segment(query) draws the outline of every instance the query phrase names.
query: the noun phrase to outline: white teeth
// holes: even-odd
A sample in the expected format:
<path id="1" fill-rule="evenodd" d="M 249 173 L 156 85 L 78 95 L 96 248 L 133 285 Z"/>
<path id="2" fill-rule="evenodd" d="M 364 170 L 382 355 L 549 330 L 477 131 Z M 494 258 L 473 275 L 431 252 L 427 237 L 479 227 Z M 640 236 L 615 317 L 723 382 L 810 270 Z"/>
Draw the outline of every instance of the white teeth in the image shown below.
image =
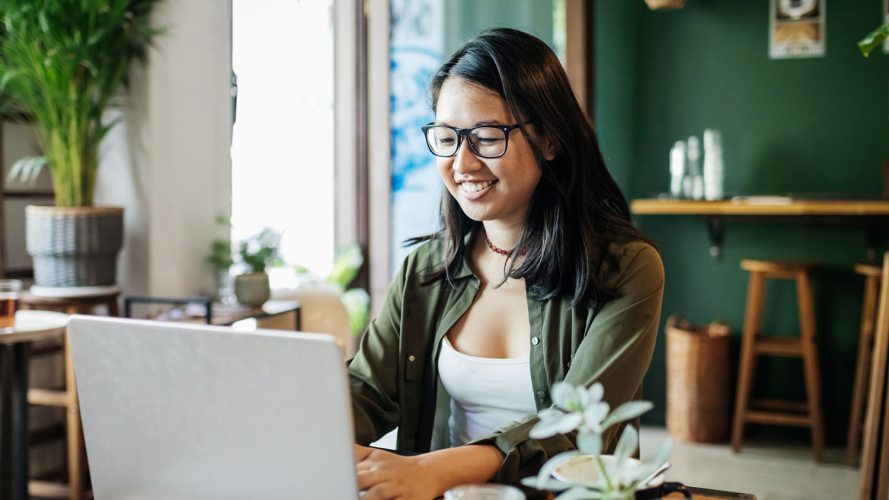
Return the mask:
<path id="1" fill-rule="evenodd" d="M 490 181 L 472 182 L 467 181 L 460 184 L 460 188 L 464 191 L 469 193 L 473 193 L 481 191 L 494 184 L 494 181 L 488 180 Z"/>

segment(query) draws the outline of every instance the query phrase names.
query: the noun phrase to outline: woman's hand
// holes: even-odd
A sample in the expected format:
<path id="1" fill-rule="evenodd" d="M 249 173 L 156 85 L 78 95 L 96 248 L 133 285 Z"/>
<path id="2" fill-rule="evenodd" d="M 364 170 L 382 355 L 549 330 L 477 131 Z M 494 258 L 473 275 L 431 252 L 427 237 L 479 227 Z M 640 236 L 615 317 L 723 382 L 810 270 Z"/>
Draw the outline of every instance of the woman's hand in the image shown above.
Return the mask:
<path id="1" fill-rule="evenodd" d="M 420 463 L 421 456 L 408 457 L 399 455 L 383 450 L 363 447 L 355 445 L 357 480 L 359 489 L 365 492 L 361 500 L 410 499 L 424 500 L 433 499 L 443 493 L 438 485 L 438 478 L 434 471 Z"/>
<path id="2" fill-rule="evenodd" d="M 448 489 L 459 484 L 487 482 L 498 469 L 503 456 L 499 450 L 492 446 L 479 446 L 473 445 L 447 449 L 410 457 L 402 456 L 383 450 L 355 445 L 356 466 L 358 487 L 364 492 L 361 500 L 383 500 L 394 499 L 417 500 L 430 500 L 440 496 Z"/>

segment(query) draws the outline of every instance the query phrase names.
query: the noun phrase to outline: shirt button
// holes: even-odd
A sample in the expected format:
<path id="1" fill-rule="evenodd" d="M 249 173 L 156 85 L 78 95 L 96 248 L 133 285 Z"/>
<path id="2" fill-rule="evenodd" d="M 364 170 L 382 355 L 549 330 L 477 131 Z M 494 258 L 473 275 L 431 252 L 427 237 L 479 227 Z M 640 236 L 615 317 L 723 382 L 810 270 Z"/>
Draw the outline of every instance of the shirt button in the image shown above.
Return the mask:
<path id="1" fill-rule="evenodd" d="M 539 337 L 535 336 L 536 337 L 532 337 L 531 342 L 534 346 L 538 345 L 540 341 Z"/>
<path id="2" fill-rule="evenodd" d="M 541 390 L 536 393 L 539 398 L 541 399 L 545 399 L 546 395 L 546 392 Z"/>
<path id="3" fill-rule="evenodd" d="M 408 358 L 408 359 L 410 362 L 414 362 L 416 358 L 414 355 L 410 355 Z"/>

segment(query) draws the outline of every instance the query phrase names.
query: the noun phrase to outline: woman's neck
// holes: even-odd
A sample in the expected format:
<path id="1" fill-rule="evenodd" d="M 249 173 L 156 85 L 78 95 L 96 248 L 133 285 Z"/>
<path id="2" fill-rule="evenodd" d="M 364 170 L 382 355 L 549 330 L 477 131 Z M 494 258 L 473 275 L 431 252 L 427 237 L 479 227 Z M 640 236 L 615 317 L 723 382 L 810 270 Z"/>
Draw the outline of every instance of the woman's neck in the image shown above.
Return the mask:
<path id="1" fill-rule="evenodd" d="M 487 247 L 496 253 L 500 254 L 500 250 L 508 252 L 512 251 L 518 241 L 521 231 L 521 227 L 517 226 L 500 223 L 493 221 L 485 221 L 483 224 Z"/>

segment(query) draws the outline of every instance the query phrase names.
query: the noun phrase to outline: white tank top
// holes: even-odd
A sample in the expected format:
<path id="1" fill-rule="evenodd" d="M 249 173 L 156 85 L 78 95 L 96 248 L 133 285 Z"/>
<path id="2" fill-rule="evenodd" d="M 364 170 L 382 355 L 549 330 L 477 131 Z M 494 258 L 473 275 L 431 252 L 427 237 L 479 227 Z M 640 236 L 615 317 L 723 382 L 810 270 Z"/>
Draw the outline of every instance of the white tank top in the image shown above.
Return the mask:
<path id="1" fill-rule="evenodd" d="M 456 350 L 444 336 L 438 362 L 439 374 L 442 384 L 451 397 L 451 412 L 449 423 L 451 446 L 458 446 L 479 438 L 537 411 L 533 393 L 529 358 L 489 358 L 466 355 Z"/>

